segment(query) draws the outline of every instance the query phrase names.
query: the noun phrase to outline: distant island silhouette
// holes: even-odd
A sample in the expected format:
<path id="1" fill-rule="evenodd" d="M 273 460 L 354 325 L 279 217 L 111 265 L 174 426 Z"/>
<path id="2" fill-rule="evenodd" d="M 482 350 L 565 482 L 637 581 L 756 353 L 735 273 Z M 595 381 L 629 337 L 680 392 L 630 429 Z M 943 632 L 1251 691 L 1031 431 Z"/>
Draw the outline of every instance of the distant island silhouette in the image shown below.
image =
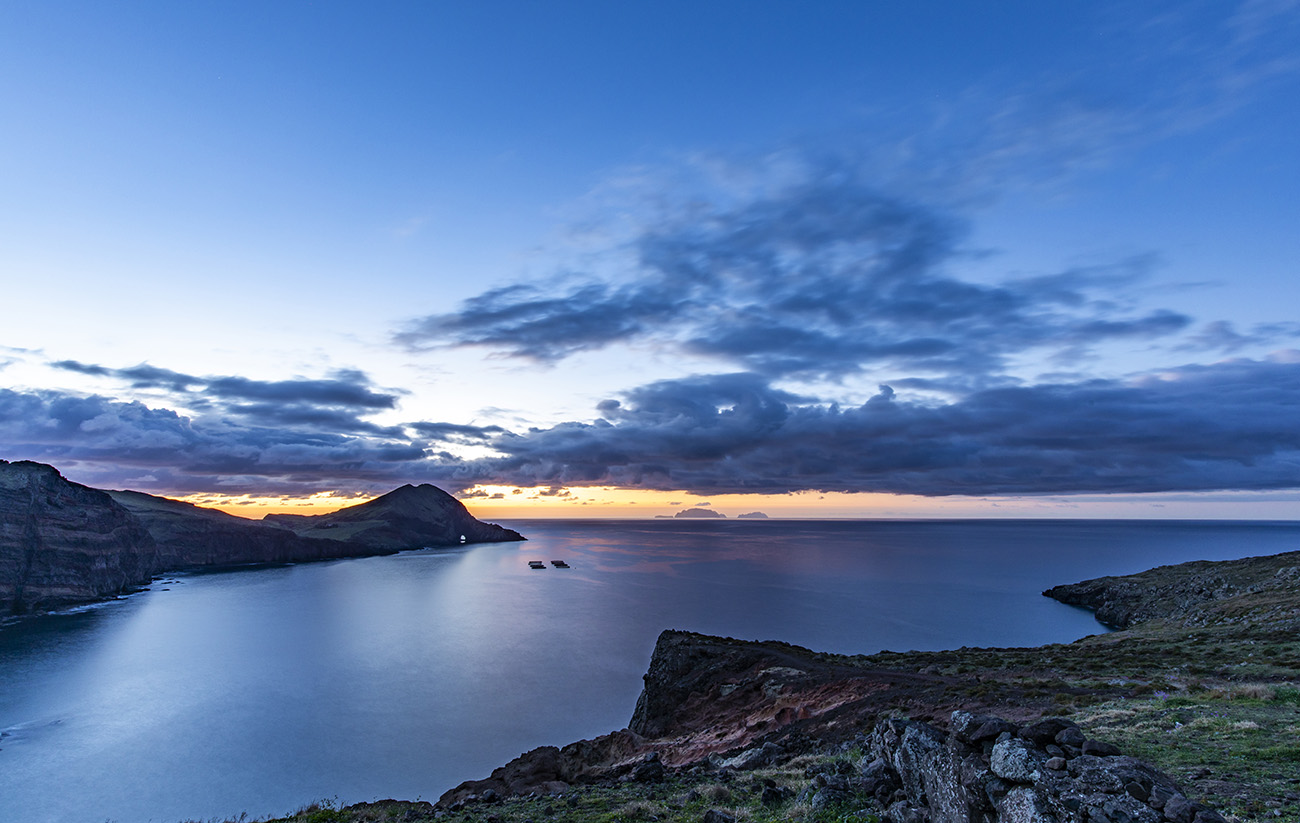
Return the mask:
<path id="1" fill-rule="evenodd" d="M 673 515 L 655 515 L 659 519 L 724 519 L 726 515 L 711 509 L 698 507 L 694 507 L 680 511 Z"/>

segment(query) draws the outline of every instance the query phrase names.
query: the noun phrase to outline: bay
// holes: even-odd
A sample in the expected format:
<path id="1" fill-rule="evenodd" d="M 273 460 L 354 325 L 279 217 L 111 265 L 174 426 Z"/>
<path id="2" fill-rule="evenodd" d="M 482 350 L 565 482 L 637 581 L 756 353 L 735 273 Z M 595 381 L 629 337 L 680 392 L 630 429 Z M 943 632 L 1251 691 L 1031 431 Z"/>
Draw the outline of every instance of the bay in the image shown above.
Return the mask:
<path id="1" fill-rule="evenodd" d="M 181 821 L 282 814 L 313 800 L 430 799 L 534 746 L 565 743 L 626 726 L 657 634 L 668 627 L 752 639 L 777 639 L 826 651 L 850 653 L 971 646 L 1027 646 L 1071 640 L 1104 630 L 1088 613 L 1040 596 L 1051 585 L 1195 559 L 1225 559 L 1300 549 L 1300 523 L 1165 521 L 548 521 L 510 521 L 529 541 L 288 566 L 168 576 L 141 594 L 74 612 L 15 621 L 0 628 L 0 802 L 6 820 L 36 823 Z M 565 560 L 571 568 L 529 569 L 534 560 Z"/>

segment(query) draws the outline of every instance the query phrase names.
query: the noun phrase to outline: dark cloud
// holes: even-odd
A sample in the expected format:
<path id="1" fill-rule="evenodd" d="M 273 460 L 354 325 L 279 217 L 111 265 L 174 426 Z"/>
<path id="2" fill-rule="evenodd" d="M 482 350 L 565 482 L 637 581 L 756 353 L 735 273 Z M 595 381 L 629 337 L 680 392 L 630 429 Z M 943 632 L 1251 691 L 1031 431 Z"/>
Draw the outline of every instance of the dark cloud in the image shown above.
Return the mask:
<path id="1" fill-rule="evenodd" d="M 118 369 L 71 360 L 63 360 L 50 363 L 53 367 L 67 371 L 93 376 L 117 378 L 126 381 L 132 388 L 149 389 L 162 389 L 182 393 L 190 391 L 191 387 L 204 384 L 205 379 L 141 363 L 133 367 Z"/>
<path id="2" fill-rule="evenodd" d="M 1135 314 L 1116 295 L 1145 275 L 1155 262 L 1149 257 L 995 284 L 966 282 L 948 271 L 967 257 L 964 221 L 944 210 L 882 192 L 862 182 L 852 167 L 819 167 L 800 182 L 739 204 L 720 206 L 690 202 L 643 227 L 629 245 L 631 256 L 620 279 L 568 285 L 562 279 L 546 287 L 516 286 L 493 290 L 465 302 L 457 312 L 424 317 L 396 336 L 409 349 L 480 345 L 534 361 L 555 362 L 581 351 L 646 338 L 672 343 L 693 354 L 710 356 L 768 376 L 837 376 L 887 365 L 935 375 L 995 375 L 1006 368 L 1008 357 L 1032 348 L 1078 357 L 1093 345 L 1116 339 L 1157 338 L 1184 330 L 1191 319 L 1169 310 Z"/>
<path id="3" fill-rule="evenodd" d="M 480 426 L 434 422 L 413 422 L 405 426 L 425 438 L 445 442 L 472 443 L 480 443 L 488 441 L 492 436 L 506 433 L 505 429 L 497 425 Z"/>
<path id="4" fill-rule="evenodd" d="M 56 368 L 77 373 L 95 376 L 113 376 L 115 371 L 106 367 L 92 364 L 86 364 L 73 360 L 52 361 L 51 365 Z"/>
<path id="5" fill-rule="evenodd" d="M 79 481 L 105 487 L 128 487 L 167 493 L 214 492 L 268 494 L 309 494 L 321 491 L 386 491 L 405 482 L 436 482 L 451 490 L 467 485 L 456 480 L 462 465 L 445 453 L 431 452 L 424 443 L 404 437 L 400 428 L 378 428 L 358 434 L 326 430 L 332 422 L 318 417 L 294 423 L 295 414 L 325 414 L 327 410 L 290 408 L 267 413 L 280 416 L 281 425 L 265 426 L 219 417 L 188 418 L 173 411 L 97 396 L 82 396 L 54 391 L 22 392 L 0 388 L 0 441 L 5 459 L 31 459 L 54 464 Z M 333 423 L 348 426 L 353 421 L 345 416 Z"/>
<path id="6" fill-rule="evenodd" d="M 368 387 L 368 380 L 359 372 L 346 372 L 339 378 L 316 380 L 258 381 L 240 377 L 211 378 L 206 382 L 205 393 L 224 399 L 242 399 L 288 403 L 320 405 L 369 410 L 392 409 L 396 404 L 396 395 L 389 393 L 378 393 Z"/>
<path id="7" fill-rule="evenodd" d="M 578 352 L 645 335 L 683 312 L 680 300 L 658 289 L 638 288 L 619 289 L 599 284 L 580 286 L 557 298 L 531 286 L 517 286 L 491 291 L 465 302 L 458 313 L 429 316 L 413 324 L 411 328 L 396 335 L 398 342 L 416 351 L 452 341 L 459 345 L 483 345 L 503 348 L 515 356 L 542 362 L 554 362 Z"/>
<path id="8" fill-rule="evenodd" d="M 153 388 L 185 393 L 201 387 L 200 392 L 204 397 L 215 400 L 262 401 L 304 405 L 317 405 L 372 410 L 392 409 L 396 406 L 397 394 L 372 390 L 369 378 L 360 370 L 337 370 L 330 378 L 311 380 L 302 379 L 275 381 L 260 381 L 238 376 L 220 376 L 198 377 L 146 364 L 118 369 L 71 360 L 52 362 L 52 367 L 88 375 L 117 378 L 126 381 L 133 388 Z"/>
<path id="9" fill-rule="evenodd" d="M 427 422 L 361 431 L 327 431 L 326 419 L 293 419 L 300 410 L 290 405 L 277 426 L 253 425 L 245 418 L 187 417 L 172 411 L 95 396 L 0 390 L 0 438 L 6 459 L 28 458 L 55 464 L 83 483 L 175 493 L 202 492 L 305 494 L 326 490 L 380 492 L 408 482 L 433 482 L 457 493 L 480 483 L 540 487 L 533 497 L 568 498 L 572 487 L 597 485 L 713 493 L 824 491 L 905 493 L 923 495 L 1008 495 L 1279 490 L 1300 488 L 1300 351 L 1261 361 L 1245 359 L 1180 367 L 1121 380 L 1092 380 L 985 388 L 946 403 L 902 399 L 887 385 L 861 405 L 843 407 L 774 387 L 765 376 L 745 372 L 654 382 L 599 405 L 600 417 L 515 433 L 502 429 Z M 489 446 L 494 456 L 465 460 L 428 444 L 459 441 Z"/>
<path id="10" fill-rule="evenodd" d="M 491 465 L 496 482 L 562 485 L 604 484 L 711 492 L 865 491 L 941 495 L 977 495 L 1289 488 L 1300 486 L 1300 362 L 1243 360 L 1208 366 L 1189 366 L 1130 381 L 1105 380 L 984 390 L 944 406 L 900 401 L 888 387 L 860 406 L 848 408 L 805 402 L 770 387 L 752 374 L 656 383 L 631 393 L 611 417 L 589 424 L 571 423 L 497 439 L 494 444 L 505 456 Z"/>
<path id="11" fill-rule="evenodd" d="M 258 425 L 267 426 L 313 427 L 325 431 L 352 433 L 363 433 L 388 437 L 403 437 L 403 429 L 399 426 L 380 426 L 362 419 L 350 410 L 295 403 L 238 403 L 224 405 L 223 412 L 228 415 L 236 415 Z"/>

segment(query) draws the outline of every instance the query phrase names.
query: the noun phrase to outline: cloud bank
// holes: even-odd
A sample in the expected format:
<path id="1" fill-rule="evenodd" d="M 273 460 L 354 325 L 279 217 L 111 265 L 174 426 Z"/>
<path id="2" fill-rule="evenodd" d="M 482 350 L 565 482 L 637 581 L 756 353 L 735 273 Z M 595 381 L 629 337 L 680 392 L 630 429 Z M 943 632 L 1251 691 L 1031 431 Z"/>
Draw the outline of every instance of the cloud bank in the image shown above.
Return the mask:
<path id="1" fill-rule="evenodd" d="M 476 484 L 544 485 L 560 494 L 565 487 L 604 485 L 714 493 L 824 491 L 901 493 L 923 495 L 1002 495 L 1280 489 L 1300 487 L 1300 351 L 1264 360 L 1237 359 L 1212 365 L 1191 365 L 1127 379 L 991 388 L 942 404 L 902 400 L 887 386 L 864 404 L 842 408 L 776 388 L 762 374 L 738 373 L 656 382 L 600 404 L 596 419 L 515 433 L 503 429 L 421 422 L 381 429 L 384 434 L 325 433 L 311 426 L 254 426 L 218 419 L 191 419 L 171 411 L 94 396 L 0 390 L 0 434 L 10 459 L 21 457 L 84 467 L 85 482 L 177 492 L 209 491 L 305 494 L 324 490 L 379 491 L 404 482 L 434 482 L 459 491 Z M 442 448 L 451 441 L 487 443 L 495 455 L 469 461 Z"/>

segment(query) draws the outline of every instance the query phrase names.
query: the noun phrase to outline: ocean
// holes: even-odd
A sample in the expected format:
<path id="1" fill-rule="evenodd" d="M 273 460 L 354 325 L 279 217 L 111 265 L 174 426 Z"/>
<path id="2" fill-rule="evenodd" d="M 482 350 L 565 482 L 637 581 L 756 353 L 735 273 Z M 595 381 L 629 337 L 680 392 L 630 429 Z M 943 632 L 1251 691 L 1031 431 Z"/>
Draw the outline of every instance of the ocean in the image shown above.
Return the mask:
<path id="1" fill-rule="evenodd" d="M 283 814 L 314 800 L 432 799 L 537 745 L 560 745 L 627 725 L 656 636 L 667 627 L 749 639 L 777 639 L 825 651 L 848 653 L 1057 643 L 1104 631 L 1089 613 L 1040 596 L 1051 585 L 1197 559 L 1226 559 L 1300 549 L 1300 523 L 1153 521 L 923 521 L 545 521 L 504 522 L 529 537 L 529 542 L 415 551 L 384 557 L 166 576 L 141 593 L 109 603 L 0 625 L 0 817 L 26 823 L 145 823 Z"/>

